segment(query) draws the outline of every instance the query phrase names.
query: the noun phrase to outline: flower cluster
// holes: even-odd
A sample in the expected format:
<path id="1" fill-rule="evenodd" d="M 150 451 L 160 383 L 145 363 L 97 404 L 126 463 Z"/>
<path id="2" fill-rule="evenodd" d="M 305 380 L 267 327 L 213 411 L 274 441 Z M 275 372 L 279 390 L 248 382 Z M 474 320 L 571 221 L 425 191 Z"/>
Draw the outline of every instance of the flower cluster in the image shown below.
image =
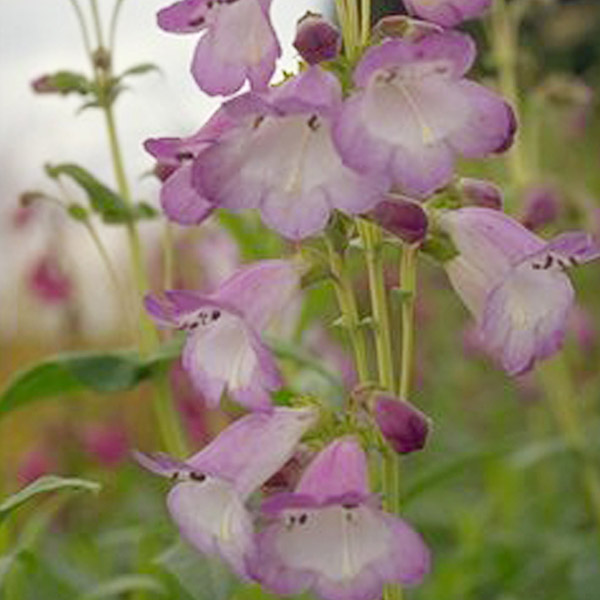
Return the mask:
<path id="1" fill-rule="evenodd" d="M 513 141 L 517 124 L 512 108 L 499 94 L 467 77 L 477 55 L 473 38 L 451 27 L 483 14 L 491 0 L 404 0 L 411 17 L 392 17 L 376 28 L 370 44 L 350 51 L 351 38 L 313 12 L 300 20 L 294 45 L 302 59 L 298 73 L 271 85 L 280 48 L 269 18 L 271 0 L 183 0 L 159 11 L 158 24 L 169 32 L 201 34 L 192 63 L 192 75 L 206 94 L 229 96 L 206 124 L 190 137 L 148 139 L 146 149 L 157 159 L 162 182 L 161 201 L 166 217 L 184 226 L 199 225 L 216 211 L 258 211 L 265 225 L 295 243 L 320 234 L 332 235 L 334 213 L 361 226 L 379 226 L 412 251 L 425 241 L 443 241 L 451 250 L 439 255 L 453 286 L 476 319 L 479 340 L 509 374 L 519 374 L 559 350 L 575 292 L 564 269 L 599 257 L 600 247 L 585 233 L 570 232 L 547 242 L 503 212 L 502 192 L 490 182 L 455 177 L 457 159 L 479 159 L 508 150 Z M 174 289 L 146 296 L 146 310 L 159 325 L 185 331 L 182 365 L 209 407 L 217 407 L 224 394 L 251 411 L 221 432 L 208 446 L 183 462 L 166 455 L 137 455 L 143 466 L 176 482 L 168 497 L 168 510 L 185 538 L 201 552 L 220 555 L 240 577 L 255 580 L 279 595 L 311 590 L 326 600 L 376 600 L 387 583 L 417 584 L 428 570 L 430 555 L 419 535 L 398 517 L 382 509 L 380 498 L 369 491 L 366 450 L 402 454 L 423 448 L 431 421 L 384 381 L 365 403 L 348 401 L 349 419 L 338 418 L 333 428 L 318 428 L 318 410 L 292 400 L 292 408 L 274 406 L 272 396 L 284 383 L 265 333 L 299 295 L 307 266 L 297 256 L 259 261 L 242 267 L 210 293 Z M 281 475 L 300 450 L 301 439 L 311 430 L 314 456 L 293 486 Z M 268 482 L 275 478 L 284 482 L 274 494 Z M 335 263 L 329 273 L 343 289 Z M 377 285 L 378 275 L 370 271 L 370 285 Z M 341 288 L 342 303 L 351 304 Z M 250 90 L 238 93 L 247 82 Z"/>

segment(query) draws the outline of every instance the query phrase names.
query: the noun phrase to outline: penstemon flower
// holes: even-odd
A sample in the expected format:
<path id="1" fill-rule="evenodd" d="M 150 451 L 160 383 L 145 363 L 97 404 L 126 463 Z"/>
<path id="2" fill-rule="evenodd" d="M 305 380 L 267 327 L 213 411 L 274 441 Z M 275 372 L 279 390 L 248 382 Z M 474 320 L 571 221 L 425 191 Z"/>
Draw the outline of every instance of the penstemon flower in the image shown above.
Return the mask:
<path id="1" fill-rule="evenodd" d="M 264 94 L 245 94 L 226 103 L 223 108 L 231 118 L 236 119 L 237 125 L 222 135 L 215 144 L 197 156 L 194 165 L 193 182 L 200 194 L 216 205 L 236 212 L 248 209 L 258 209 L 266 224 L 288 238 L 299 239 L 322 232 L 333 209 L 338 209 L 350 214 L 365 212 L 377 204 L 385 185 L 382 177 L 363 177 L 344 166 L 333 145 L 330 132 L 331 119 L 341 103 L 341 87 L 336 77 L 315 65 L 294 78 Z"/>
<path id="2" fill-rule="evenodd" d="M 225 429 L 201 451 L 182 462 L 163 454 L 148 455 L 136 452 L 138 462 L 154 473 L 177 481 L 166 499 L 169 512 L 184 538 L 201 552 L 220 555 L 241 577 L 247 577 L 246 562 L 255 550 L 252 516 L 245 504 L 250 496 L 291 458 L 301 438 L 316 421 L 316 413 L 311 409 L 275 408 L 271 413 L 253 413 L 241 418 Z"/>
<path id="3" fill-rule="evenodd" d="M 225 390 L 238 402 L 252 409 L 268 409 L 271 403 L 270 392 L 279 388 L 282 382 L 273 357 L 261 338 L 261 333 L 288 305 L 299 290 L 301 270 L 298 264 L 290 260 L 265 260 L 240 269 L 212 293 L 206 295 L 191 291 L 166 291 L 163 298 L 151 294 L 146 297 L 146 309 L 158 323 L 186 331 L 188 335 L 183 352 L 183 365 L 196 387 L 204 396 L 209 406 L 217 406 Z"/>
<path id="4" fill-rule="evenodd" d="M 359 89 L 347 99 L 333 125 L 333 138 L 343 160 L 348 166 L 363 174 L 383 177 L 400 192 L 415 198 L 424 198 L 451 181 L 457 155 L 475 159 L 506 150 L 511 144 L 515 129 L 515 117 L 509 105 L 493 92 L 464 77 L 475 59 L 475 45 L 470 37 L 454 30 L 440 33 L 433 32 L 413 42 L 405 39 L 389 39 L 367 51 L 354 71 L 354 82 Z"/>
<path id="5" fill-rule="evenodd" d="M 281 52 L 269 15 L 271 0 L 182 0 L 158 12 L 158 24 L 164 30 L 177 33 L 187 33 L 204 32 L 196 48 L 191 68 L 192 74 L 199 87 L 208 95 L 228 95 L 238 91 L 247 79 L 253 89 L 265 89 L 275 69 L 275 63 Z"/>
<path id="6" fill-rule="evenodd" d="M 480 17 L 492 5 L 492 0 L 404 0 L 407 10 L 413 15 L 440 25 L 444 27 L 452 27 L 466 20 Z"/>
<path id="7" fill-rule="evenodd" d="M 574 291 L 565 269 L 600 257 L 600 247 L 588 234 L 581 232 L 565 233 L 547 242 L 531 232 L 519 223 L 500 211 L 476 207 L 469 207 L 444 213 L 439 220 L 441 226 L 450 236 L 459 254 L 444 265 L 454 288 L 477 321 L 479 338 L 483 344 L 509 374 L 516 375 L 531 369 L 536 361 L 550 356 L 559 350 L 565 337 L 567 321 L 574 299 Z"/>
<path id="8" fill-rule="evenodd" d="M 160 200 L 164 213 L 170 220 L 183 225 L 191 225 L 200 224 L 212 213 L 214 206 L 201 196 L 192 185 L 192 161 L 198 153 L 211 145 L 232 123 L 224 111 L 218 110 L 200 130 L 190 137 L 184 138 L 167 137 L 163 138 L 150 138 L 144 142 L 144 147 L 157 161 L 161 172 L 166 173 L 160 192 Z"/>
<path id="9" fill-rule="evenodd" d="M 402 519 L 380 510 L 378 499 L 369 492 L 366 456 L 354 437 L 337 439 L 322 450 L 308 467 L 294 492 L 278 494 L 264 501 L 262 509 L 271 522 L 257 537 L 257 550 L 249 562 L 252 576 L 275 593 L 287 595 L 311 590 L 325 600 L 373 600 L 380 598 L 384 583 L 417 584 L 429 569 L 429 552 L 421 538 Z"/>

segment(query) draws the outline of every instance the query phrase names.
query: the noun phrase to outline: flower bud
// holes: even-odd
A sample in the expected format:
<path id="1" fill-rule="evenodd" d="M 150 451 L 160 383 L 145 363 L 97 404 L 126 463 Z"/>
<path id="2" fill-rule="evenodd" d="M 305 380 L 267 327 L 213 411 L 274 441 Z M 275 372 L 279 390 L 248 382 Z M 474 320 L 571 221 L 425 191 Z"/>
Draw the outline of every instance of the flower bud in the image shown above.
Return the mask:
<path id="1" fill-rule="evenodd" d="M 341 36 L 339 30 L 320 15 L 309 11 L 298 21 L 296 35 L 293 45 L 307 63 L 313 65 L 318 63 L 335 59 L 338 55 L 341 49 Z"/>
<path id="2" fill-rule="evenodd" d="M 376 222 L 388 231 L 408 243 L 414 243 L 422 241 L 426 236 L 428 228 L 428 221 L 427 216 L 420 204 L 406 198 L 388 195 L 386 200 L 382 201 L 372 210 L 370 214 Z"/>
<path id="3" fill-rule="evenodd" d="M 406 454 L 424 448 L 429 431 L 431 422 L 426 415 L 408 403 L 392 396 L 380 394 L 373 397 L 373 415 L 383 435 L 392 448 L 399 454 Z"/>
<path id="4" fill-rule="evenodd" d="M 41 258 L 34 266 L 29 277 L 29 286 L 32 293 L 42 301 L 48 304 L 60 304 L 67 301 L 71 296 L 73 290 L 72 281 L 62 269 L 57 260 L 53 257 L 49 255 Z"/>
<path id="5" fill-rule="evenodd" d="M 503 195 L 501 189 L 493 183 L 489 181 L 472 178 L 462 178 L 456 183 L 464 204 L 483 207 L 498 210 L 502 210 L 503 206 Z"/>
<path id="6" fill-rule="evenodd" d="M 524 200 L 525 211 L 522 220 L 523 225 L 529 229 L 534 231 L 553 222 L 558 216 L 560 200 L 556 189 L 550 186 L 544 185 L 540 185 L 531 188 L 526 192 Z"/>
<path id="7" fill-rule="evenodd" d="M 444 31 L 439 25 L 418 19 L 414 19 L 405 15 L 390 15 L 382 18 L 375 25 L 372 32 L 374 41 L 381 41 L 386 38 L 402 38 L 410 41 L 415 42 L 432 33 Z"/>
<path id="8" fill-rule="evenodd" d="M 43 75 L 31 81 L 31 86 L 34 92 L 42 94 L 53 93 L 60 93 L 60 89 L 54 82 L 52 76 L 48 75 Z"/>

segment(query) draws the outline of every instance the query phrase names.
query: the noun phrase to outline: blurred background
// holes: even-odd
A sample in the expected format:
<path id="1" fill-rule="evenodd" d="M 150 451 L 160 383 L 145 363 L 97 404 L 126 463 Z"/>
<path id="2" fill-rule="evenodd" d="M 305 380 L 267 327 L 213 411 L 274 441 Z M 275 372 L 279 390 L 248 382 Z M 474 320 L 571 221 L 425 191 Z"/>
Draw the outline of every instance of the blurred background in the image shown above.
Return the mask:
<path id="1" fill-rule="evenodd" d="M 564 354 L 569 377 L 558 381 L 535 373 L 512 380 L 495 368 L 479 350 L 467 314 L 440 269 L 423 259 L 419 282 L 416 404 L 434 419 L 435 429 L 427 450 L 402 462 L 403 512 L 433 547 L 434 571 L 423 585 L 405 595 L 416 600 L 600 600 L 600 535 L 586 496 L 586 473 L 598 469 L 600 429 L 600 264 L 588 265 L 573 276 L 579 297 Z M 126 314 L 136 299 L 124 229 L 92 220 L 92 232 L 49 201 L 23 203 L 40 192 L 86 203 L 80 188 L 66 184 L 60 189 L 44 174 L 44 164 L 80 163 L 109 185 L 115 183 L 100 111 L 80 110 L 80 98 L 32 92 L 32 81 L 60 69 L 89 71 L 75 14 L 68 0 L 3 0 L 0 27 L 0 165 L 0 390 L 30 364 L 57 353 L 133 347 L 136 333 Z M 0 416 L 0 497 L 9 494 L 44 474 L 84 477 L 104 483 L 100 495 L 57 496 L 26 508 L 0 530 L 0 599 L 125 598 L 237 599 L 265 597 L 253 587 L 240 588 L 219 564 L 201 559 L 179 543 L 163 507 L 165 486 L 143 473 L 130 461 L 131 448 L 158 449 L 148 385 L 131 392 L 62 394 L 60 387 L 46 400 Z M 534 176 L 518 187 L 510 177 L 510 158 L 461 165 L 461 174 L 492 179 L 503 188 L 509 212 L 542 235 L 582 227 L 600 236 L 600 4 L 595 0 L 513 0 L 510 6 L 526 1 L 516 61 L 520 86 L 521 146 Z M 187 70 L 196 36 L 172 36 L 155 27 L 155 14 L 165 0 L 125 0 L 119 20 L 114 65 L 117 72 L 140 63 L 155 63 L 161 69 L 131 78 L 116 105 L 117 125 L 134 198 L 158 208 L 159 181 L 141 144 L 147 137 L 188 135 L 197 130 L 219 103 L 198 91 Z M 160 289 L 167 273 L 181 287 L 213 288 L 243 261 L 276 255 L 284 244 L 252 220 L 245 224 L 234 218 L 214 221 L 198 230 L 171 227 L 166 241 L 175 247 L 175 263 L 165 264 L 165 226 L 159 219 L 140 223 L 151 287 Z M 284 363 L 291 394 L 306 391 L 337 398 L 353 385 L 354 375 L 343 337 L 331 324 L 337 316 L 330 288 L 315 288 L 294 306 L 279 336 L 322 360 L 333 379 L 295 360 Z M 221 412 L 206 410 L 177 363 L 169 370 L 169 383 L 193 448 L 199 448 L 227 421 Z M 334 14 L 327 0 L 273 0 L 273 16 L 285 52 L 278 71 L 294 70 L 298 59 L 291 46 L 297 19 L 308 9 Z M 499 75 L 488 20 L 465 27 L 477 38 L 480 52 L 475 74 L 493 88 Z M 399 1 L 374 2 L 376 17 L 397 12 Z M 362 307 L 368 306 L 368 286 L 356 264 L 356 279 Z M 568 396 L 576 412 L 560 416 L 556 393 Z M 116 270 L 116 286 L 98 250 L 98 240 Z M 390 255 L 388 285 L 397 285 L 397 274 Z M 113 2 L 99 1 L 106 23 Z M 564 422 L 576 418 L 578 441 Z"/>

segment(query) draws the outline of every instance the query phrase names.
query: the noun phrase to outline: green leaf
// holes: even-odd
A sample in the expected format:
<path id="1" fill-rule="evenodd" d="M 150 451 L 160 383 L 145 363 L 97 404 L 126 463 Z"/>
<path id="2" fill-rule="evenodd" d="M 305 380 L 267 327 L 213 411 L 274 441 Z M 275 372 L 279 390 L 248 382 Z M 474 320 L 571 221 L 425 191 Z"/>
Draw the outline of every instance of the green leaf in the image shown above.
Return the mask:
<path id="1" fill-rule="evenodd" d="M 156 564 L 169 573 L 194 600 L 226 600 L 231 597 L 233 588 L 237 585 L 237 582 L 225 566 L 221 562 L 209 557 L 203 557 L 186 545 L 180 542 L 167 550 L 156 559 Z"/>
<path id="2" fill-rule="evenodd" d="M 156 65 L 152 63 L 140 63 L 142 64 L 135 65 L 123 71 L 119 77 L 119 79 L 127 76 L 134 75 L 141 75 L 146 74 L 150 72 L 156 72 L 160 73 L 161 69 Z"/>
<path id="3" fill-rule="evenodd" d="M 28 367 L 17 373 L 0 395 L 0 419 L 12 411 L 37 401 L 88 389 L 101 393 L 110 393 L 126 391 L 135 387 L 141 382 L 154 376 L 162 370 L 166 364 L 175 358 L 181 352 L 180 343 L 176 342 L 160 348 L 155 354 L 143 359 L 135 351 L 129 351 L 94 353 L 73 353 L 56 355 Z"/>
<path id="4" fill-rule="evenodd" d="M 55 179 L 63 175 L 68 177 L 76 183 L 86 192 L 91 208 L 101 216 L 104 222 L 109 223 L 120 223 L 130 221 L 132 217 L 131 211 L 124 201 L 116 192 L 112 190 L 84 168 L 72 163 L 64 163 L 55 166 L 49 165 L 46 166 L 46 171 L 49 176 Z"/>
<path id="5" fill-rule="evenodd" d="M 137 574 L 128 574 L 118 576 L 97 585 L 92 589 L 80 596 L 80 600 L 94 600 L 99 598 L 120 597 L 125 594 L 137 591 L 151 592 L 155 595 L 163 596 L 167 596 L 167 591 L 161 582 L 149 575 Z"/>
<path id="6" fill-rule="evenodd" d="M 101 487 L 99 483 L 87 480 L 76 478 L 65 478 L 51 475 L 47 475 L 39 478 L 18 492 L 10 496 L 0 503 L 0 520 L 4 519 L 14 510 L 30 499 L 40 494 L 64 489 L 79 490 L 85 490 L 97 493 Z"/>
<path id="7" fill-rule="evenodd" d="M 92 83 L 83 75 L 79 73 L 63 70 L 38 78 L 33 85 L 34 90 L 39 93 L 55 93 L 63 95 L 73 94 L 86 95 L 92 93 Z"/>

